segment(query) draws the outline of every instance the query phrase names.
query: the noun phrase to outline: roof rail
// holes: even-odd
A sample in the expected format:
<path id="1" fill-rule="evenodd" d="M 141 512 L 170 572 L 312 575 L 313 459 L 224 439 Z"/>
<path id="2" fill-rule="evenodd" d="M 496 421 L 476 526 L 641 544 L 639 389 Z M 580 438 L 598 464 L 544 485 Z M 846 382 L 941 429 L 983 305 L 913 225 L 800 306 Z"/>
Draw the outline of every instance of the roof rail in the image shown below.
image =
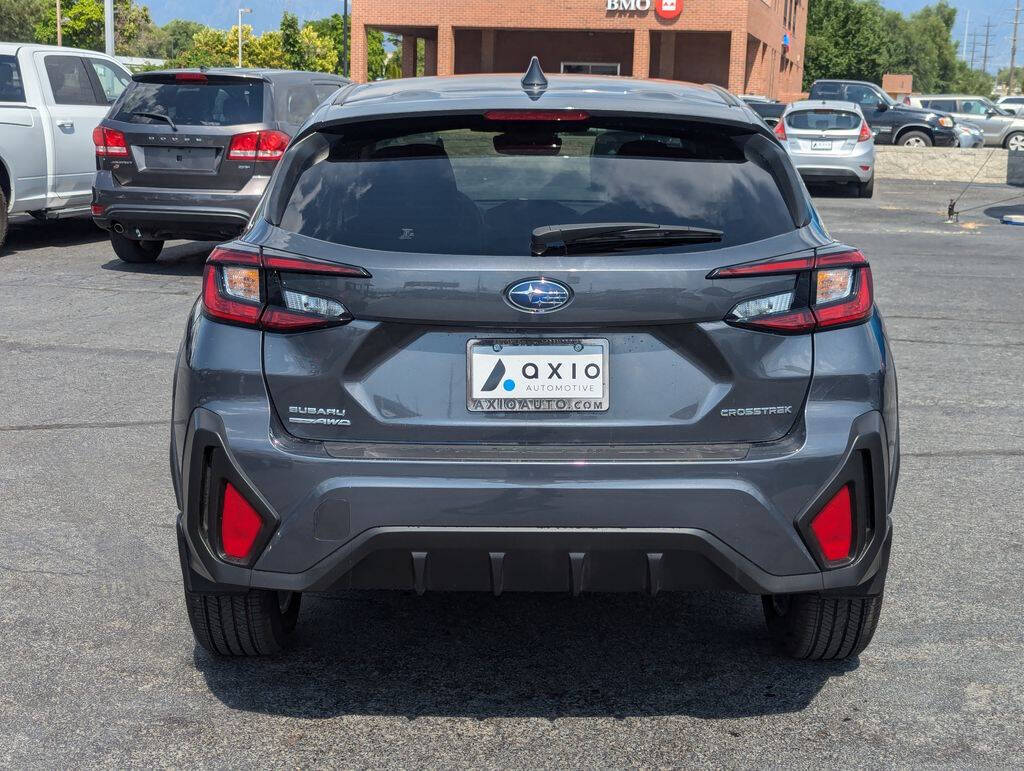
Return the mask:
<path id="1" fill-rule="evenodd" d="M 744 106 L 744 103 L 733 94 L 726 89 L 716 84 L 710 83 L 703 84 L 717 93 L 731 106 Z"/>

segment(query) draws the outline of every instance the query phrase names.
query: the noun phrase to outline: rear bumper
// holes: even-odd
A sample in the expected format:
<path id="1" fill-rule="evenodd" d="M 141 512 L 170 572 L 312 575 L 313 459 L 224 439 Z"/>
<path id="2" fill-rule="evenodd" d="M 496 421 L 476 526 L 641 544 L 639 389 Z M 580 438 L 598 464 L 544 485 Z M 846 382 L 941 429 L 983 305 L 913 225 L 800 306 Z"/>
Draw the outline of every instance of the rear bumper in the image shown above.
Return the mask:
<path id="1" fill-rule="evenodd" d="M 229 446 L 231 417 L 200 408 L 194 412 L 187 429 L 179 527 L 185 581 L 195 592 L 258 588 L 318 592 L 337 587 L 417 590 L 504 591 L 623 591 L 646 592 L 715 589 L 761 594 L 829 591 L 853 593 L 870 591 L 884 576 L 890 543 L 888 442 L 881 414 L 872 411 L 853 420 L 841 445 L 823 456 L 824 446 L 804 432 L 760 449 L 752 446 L 743 460 L 574 464 L 570 462 L 407 461 L 399 459 L 345 460 L 300 452 L 320 443 L 275 438 L 258 450 L 249 440 Z M 824 571 L 801 539 L 798 523 L 818 510 L 839 486 L 855 479 L 855 492 L 870 501 L 871 523 L 851 564 Z M 216 490 L 220 479 L 232 482 L 259 510 L 269 525 L 253 566 L 232 565 L 217 556 L 215 537 L 204 531 L 204 479 Z M 293 491 L 288 502 L 273 499 L 285 487 Z"/>
<path id="2" fill-rule="evenodd" d="M 93 190 L 93 203 L 105 207 L 102 215 L 92 217 L 98 226 L 107 230 L 119 228 L 129 237 L 163 240 L 182 238 L 220 240 L 237 236 L 245 227 L 260 199 L 269 177 L 253 177 L 240 192 L 136 187 L 127 187 L 117 184 L 109 171 L 99 171 Z"/>
<path id="3" fill-rule="evenodd" d="M 848 161 L 833 161 L 818 157 L 809 157 L 793 154 L 792 159 L 797 170 L 806 183 L 834 183 L 867 182 L 874 176 L 874 162 L 873 153 L 865 157 L 856 157 Z M 860 166 L 867 166 L 866 170 Z"/>

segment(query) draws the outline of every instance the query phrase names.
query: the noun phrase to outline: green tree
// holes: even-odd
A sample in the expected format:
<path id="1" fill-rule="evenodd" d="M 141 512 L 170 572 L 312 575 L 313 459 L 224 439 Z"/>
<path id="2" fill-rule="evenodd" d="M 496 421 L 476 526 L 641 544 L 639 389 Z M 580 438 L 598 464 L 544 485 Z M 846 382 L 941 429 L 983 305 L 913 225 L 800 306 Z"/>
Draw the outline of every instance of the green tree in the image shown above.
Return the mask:
<path id="1" fill-rule="evenodd" d="M 322 38 L 329 40 L 338 53 L 338 61 L 334 72 L 342 73 L 344 48 L 346 44 L 344 35 L 348 25 L 347 20 L 341 14 L 335 13 L 330 16 L 307 22 L 305 26 L 311 28 Z M 378 35 L 382 34 L 377 30 Z"/>
<path id="2" fill-rule="evenodd" d="M 950 89 L 952 92 L 984 96 L 989 96 L 993 93 L 994 79 L 990 74 L 978 69 L 971 69 L 966 62 L 957 61 L 957 70 Z"/>
<path id="3" fill-rule="evenodd" d="M 170 67 L 186 68 L 209 67 L 229 67 L 237 64 L 237 27 L 233 28 L 235 37 L 230 37 L 228 32 L 208 27 L 204 27 L 193 35 L 191 45 L 179 53 L 168 63 Z M 243 25 L 243 42 L 252 35 L 252 28 L 248 25 Z"/>
<path id="4" fill-rule="evenodd" d="M 104 21 L 103 0 L 62 0 L 62 14 L 65 20 L 62 26 L 62 41 L 64 45 L 96 50 L 104 50 Z M 132 0 L 115 0 L 114 6 L 115 32 L 115 52 L 122 55 L 135 54 L 137 42 L 152 28 L 148 7 L 138 5 Z M 56 44 L 56 9 L 55 4 L 46 8 L 44 16 L 36 23 L 34 34 L 37 42 Z"/>
<path id="5" fill-rule="evenodd" d="M 287 65 L 290 69 L 302 69 L 303 52 L 297 15 L 287 11 L 283 14 L 280 24 L 281 39 Z"/>
<path id="6" fill-rule="evenodd" d="M 376 80 L 386 77 L 386 68 L 388 57 L 384 45 L 384 35 L 380 30 L 371 28 L 367 32 L 367 69 L 369 80 Z"/>
<path id="7" fill-rule="evenodd" d="M 265 68 L 285 68 L 287 64 L 282 42 L 282 33 L 277 30 L 269 30 L 259 37 L 252 36 L 246 40 L 243 36 L 243 56 L 246 66 Z"/>
<path id="8" fill-rule="evenodd" d="M 45 0 L 0 0 L 0 40 L 12 42 L 35 42 L 35 28 L 44 18 L 46 14 Z"/>

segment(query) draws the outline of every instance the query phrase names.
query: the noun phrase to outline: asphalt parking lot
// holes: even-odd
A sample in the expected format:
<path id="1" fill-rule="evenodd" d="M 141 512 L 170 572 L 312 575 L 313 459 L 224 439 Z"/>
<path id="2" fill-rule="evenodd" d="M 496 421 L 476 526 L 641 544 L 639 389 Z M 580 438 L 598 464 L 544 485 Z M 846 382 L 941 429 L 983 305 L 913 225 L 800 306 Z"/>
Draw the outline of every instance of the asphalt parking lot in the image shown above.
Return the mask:
<path id="1" fill-rule="evenodd" d="M 16 221 L 0 259 L 0 761 L 3 767 L 140 766 L 678 765 L 751 766 L 1018 766 L 1024 739 L 1024 615 L 1020 608 L 1024 447 L 1024 229 L 997 223 L 1007 205 L 977 209 L 955 225 L 943 223 L 946 200 L 963 186 L 888 182 L 868 201 L 828 193 L 816 201 L 834 236 L 862 248 L 873 264 L 877 301 L 886 317 L 899 371 L 904 466 L 895 508 L 896 536 L 882 621 L 874 642 L 857 661 L 835 664 L 796 663 L 776 657 L 766 641 L 758 598 L 727 595 L 608 597 L 340 594 L 305 597 L 295 644 L 285 657 L 260 661 L 219 661 L 194 647 L 184 612 L 173 528 L 176 510 L 167 467 L 170 379 L 179 338 L 210 244 L 172 244 L 155 266 L 130 267 L 116 260 L 104 236 L 89 223 Z M 968 192 L 961 206 L 975 206 L 1023 191 L 985 186 Z"/>

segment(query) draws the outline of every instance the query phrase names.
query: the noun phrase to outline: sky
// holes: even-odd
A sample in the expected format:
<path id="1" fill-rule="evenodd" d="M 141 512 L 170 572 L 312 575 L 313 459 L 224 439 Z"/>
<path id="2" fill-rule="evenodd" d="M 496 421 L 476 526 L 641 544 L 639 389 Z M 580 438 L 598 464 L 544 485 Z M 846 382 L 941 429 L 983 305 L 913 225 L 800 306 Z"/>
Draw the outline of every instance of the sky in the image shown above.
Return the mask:
<path id="1" fill-rule="evenodd" d="M 304 20 L 320 18 L 342 10 L 342 0 L 140 0 L 141 4 L 148 5 L 153 20 L 160 25 L 174 18 L 192 19 L 214 27 L 227 28 L 236 23 L 239 6 L 253 8 L 253 13 L 244 15 L 243 23 L 252 24 L 257 34 L 278 27 L 283 11 L 291 11 Z M 950 0 L 959 11 L 953 37 L 962 43 L 964 36 L 964 24 L 970 11 L 967 39 L 967 59 L 970 59 L 972 41 L 976 39 L 975 65 L 980 67 L 984 35 L 984 24 L 991 19 L 989 62 L 990 71 L 1007 66 L 1009 58 L 1009 41 L 1015 0 Z M 881 0 L 884 6 L 907 13 L 913 12 L 935 0 Z M 1018 46 L 1018 62 L 1024 60 L 1024 39 Z M 438 0 L 399 0 L 408 3 L 436 2 Z M 1024 38 L 1024 11 L 1022 11 L 1020 34 Z M 455 2 L 459 0 L 439 0 L 443 2 Z"/>

